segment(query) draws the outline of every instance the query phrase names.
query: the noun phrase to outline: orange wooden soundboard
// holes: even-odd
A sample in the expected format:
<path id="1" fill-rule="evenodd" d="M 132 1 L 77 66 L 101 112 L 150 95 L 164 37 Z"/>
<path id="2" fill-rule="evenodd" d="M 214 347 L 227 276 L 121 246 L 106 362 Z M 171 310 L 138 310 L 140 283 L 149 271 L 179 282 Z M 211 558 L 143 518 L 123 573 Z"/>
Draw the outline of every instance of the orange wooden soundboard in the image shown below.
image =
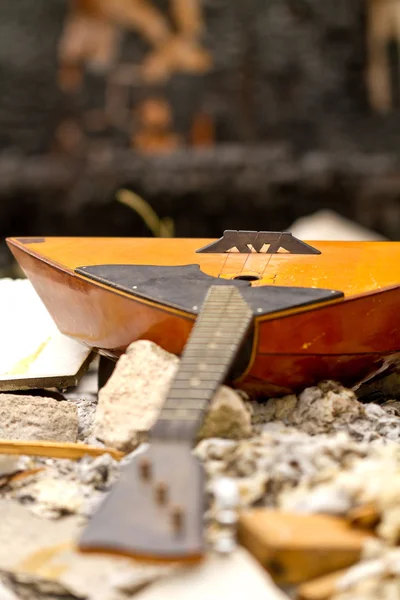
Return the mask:
<path id="1" fill-rule="evenodd" d="M 400 242 L 307 242 L 311 250 L 290 251 L 278 244 L 275 251 L 268 253 L 268 243 L 257 252 L 250 244 L 246 253 L 231 247 L 222 251 L 216 240 L 206 239 L 114 238 L 48 238 L 12 238 L 7 240 L 9 247 L 51 314 L 61 332 L 97 350 L 103 355 L 116 358 L 135 340 L 147 339 L 178 355 L 182 352 L 197 315 L 197 304 L 165 300 L 157 291 L 169 289 L 174 298 L 194 292 L 196 273 L 209 277 L 209 284 L 222 281 L 244 283 L 253 290 L 262 287 L 266 298 L 284 288 L 332 291 L 312 301 L 277 304 L 268 310 L 254 308 L 254 323 L 246 360 L 232 383 L 254 394 L 286 394 L 325 379 L 333 379 L 352 386 L 400 360 Z M 134 286 L 138 267 L 153 267 L 157 273 L 174 266 L 155 287 L 156 293 L 142 294 Z M 123 285 L 113 280 L 112 266 L 118 266 L 116 279 L 125 273 Z M 92 268 L 106 266 L 108 270 L 90 272 Z M 146 290 L 151 289 L 150 280 L 146 280 Z M 164 278 L 173 271 L 173 279 Z M 144 282 L 142 268 L 139 281 Z"/>

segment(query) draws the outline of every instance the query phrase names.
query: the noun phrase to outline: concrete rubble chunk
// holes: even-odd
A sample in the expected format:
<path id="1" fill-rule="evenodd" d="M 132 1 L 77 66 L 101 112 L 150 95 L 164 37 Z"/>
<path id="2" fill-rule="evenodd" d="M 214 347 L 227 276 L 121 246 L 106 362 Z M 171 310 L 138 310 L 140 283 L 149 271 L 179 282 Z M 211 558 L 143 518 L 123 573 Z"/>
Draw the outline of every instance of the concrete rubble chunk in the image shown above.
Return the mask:
<path id="1" fill-rule="evenodd" d="M 85 443 L 92 444 L 96 441 L 93 438 L 92 431 L 96 408 L 97 406 L 97 398 L 95 399 L 87 395 L 86 396 L 75 398 L 67 397 L 68 402 L 76 406 L 78 421 L 78 434 L 77 438 L 79 442 L 83 442 Z"/>
<path id="2" fill-rule="evenodd" d="M 260 405 L 254 410 L 256 422 L 261 423 L 264 416 L 265 422 L 276 420 L 280 420 L 288 425 L 295 426 L 307 433 L 313 435 L 319 433 L 324 433 L 354 420 L 364 414 L 364 406 L 358 402 L 353 392 L 333 382 L 324 382 L 317 386 L 307 388 L 297 397 L 293 395 L 268 400 L 265 406 Z"/>
<path id="3" fill-rule="evenodd" d="M 30 503 L 31 510 L 39 515 L 50 518 L 68 514 L 79 513 L 84 499 L 79 484 L 74 481 L 67 481 L 43 476 L 45 477 L 39 477 L 30 484 L 20 488 L 13 496 L 22 503 L 33 500 L 32 504 Z"/>
<path id="4" fill-rule="evenodd" d="M 198 440 L 215 437 L 230 439 L 240 439 L 249 437 L 252 431 L 251 422 L 251 415 L 240 395 L 232 389 L 226 386 L 221 386 L 215 396 L 210 407 L 210 412 L 205 419 L 203 425 L 198 434 Z"/>
<path id="5" fill-rule="evenodd" d="M 364 404 L 358 401 L 354 392 L 333 381 L 325 381 L 315 386 L 307 388 L 297 396 L 291 395 L 280 398 L 273 398 L 264 403 L 251 403 L 251 407 L 253 425 L 258 429 L 262 429 L 264 424 L 279 422 L 311 435 L 344 431 L 358 441 L 370 441 L 377 439 L 400 440 L 400 418 L 395 409 L 391 410 L 387 407 L 382 407 L 374 403 Z"/>
<path id="6" fill-rule="evenodd" d="M 102 555 L 80 554 L 74 548 L 75 541 L 82 531 L 82 527 L 77 517 L 69 517 L 56 521 L 49 521 L 36 517 L 25 507 L 9 501 L 0 500 L 0 509 L 2 517 L 0 527 L 0 575 L 7 588 L 22 598 L 27 596 L 23 592 L 30 589 L 32 598 L 46 600 L 59 597 L 68 597 L 91 600 L 123 600 L 128 596 L 118 589 L 119 582 L 129 580 L 131 594 L 158 578 L 169 574 L 176 567 L 147 565 L 125 558 Z"/>
<path id="7" fill-rule="evenodd" d="M 165 351 L 157 345 L 147 341 L 138 341 L 130 345 L 125 354 L 121 356 L 111 377 L 100 391 L 93 432 L 95 436 L 107 445 L 125 451 L 130 451 L 135 447 L 154 422 L 179 363 L 179 358 Z"/>
<path id="8" fill-rule="evenodd" d="M 3 493 L 3 497 L 15 500 L 23 504 L 34 514 L 47 519 L 57 519 L 69 514 L 80 515 L 83 520 L 90 516 L 105 496 L 119 475 L 120 464 L 107 454 L 103 454 L 95 458 L 86 456 L 78 461 L 68 460 L 47 459 L 44 463 L 38 460 L 34 466 L 41 468 L 40 470 L 11 482 Z"/>
<path id="9" fill-rule="evenodd" d="M 253 600 L 288 600 L 288 596 L 275 585 L 266 571 L 260 567 L 252 556 L 244 548 L 240 548 L 228 556 L 221 556 L 214 554 L 207 556 L 205 560 L 197 566 L 181 569 L 176 573 L 154 583 L 141 592 L 135 595 L 135 600 L 239 600 L 246 598 Z"/>
<path id="10" fill-rule="evenodd" d="M 295 489 L 287 490 L 281 494 L 279 501 L 280 509 L 297 512 L 334 514 L 334 510 L 338 513 L 341 506 L 343 517 L 353 508 L 373 505 L 376 509 L 376 513 L 379 518 L 379 523 L 376 529 L 377 535 L 388 544 L 396 545 L 400 538 L 400 459 L 398 443 L 388 442 L 384 445 L 375 445 L 370 450 L 368 456 L 358 458 L 344 468 L 320 473 L 319 477 L 311 478 L 303 482 Z M 337 496 L 342 499 L 334 508 L 332 500 Z"/>
<path id="11" fill-rule="evenodd" d="M 78 419 L 76 406 L 67 402 L 36 396 L 10 394 L 0 394 L 0 439 L 27 440 L 47 440 L 63 442 L 76 442 L 78 433 Z"/>
<path id="12" fill-rule="evenodd" d="M 390 400 L 382 404 L 382 408 L 387 412 L 387 414 L 394 416 L 399 416 L 400 418 L 400 401 L 396 400 Z"/>
<path id="13" fill-rule="evenodd" d="M 238 485 L 240 496 L 240 504 L 242 508 L 250 506 L 256 502 L 264 506 L 279 506 L 279 498 L 284 491 L 292 490 L 305 481 L 317 481 L 324 476 L 332 478 L 335 473 L 350 465 L 359 458 L 368 456 L 372 451 L 372 444 L 365 442 L 357 442 L 345 432 L 340 432 L 329 435 L 323 434 L 311 436 L 294 428 L 289 428 L 279 422 L 266 423 L 266 429 L 259 434 L 248 439 L 236 441 L 231 440 L 209 439 L 201 441 L 195 448 L 195 453 L 204 464 L 208 480 L 208 485 L 212 487 L 214 481 L 221 476 L 233 478 Z M 338 499 L 335 495 L 336 502 L 340 500 L 341 505 L 350 506 L 346 497 Z"/>
<path id="14" fill-rule="evenodd" d="M 120 358 L 112 375 L 100 392 L 93 433 L 96 437 L 107 445 L 125 451 L 130 451 L 146 438 L 146 434 L 157 418 L 173 378 L 179 366 L 179 359 L 174 355 L 167 352 L 152 342 L 141 340 L 131 344 L 126 353 Z M 251 421 L 250 414 L 240 395 L 233 390 L 224 387 L 217 392 L 212 402 L 201 433 L 201 437 L 213 436 L 239 438 L 251 435 Z"/>

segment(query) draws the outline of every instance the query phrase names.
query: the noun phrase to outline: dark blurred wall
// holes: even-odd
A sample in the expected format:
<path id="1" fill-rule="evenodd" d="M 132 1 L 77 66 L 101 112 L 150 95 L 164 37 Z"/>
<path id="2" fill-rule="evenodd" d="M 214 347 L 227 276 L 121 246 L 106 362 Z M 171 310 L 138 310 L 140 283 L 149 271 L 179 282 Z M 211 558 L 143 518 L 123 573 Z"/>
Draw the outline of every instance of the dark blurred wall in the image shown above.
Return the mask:
<path id="1" fill-rule="evenodd" d="M 386 0 L 149 0 L 0 0 L 0 183 L 2 236 L 13 233 L 145 235 L 150 232 L 136 214 L 115 202 L 115 192 L 123 186 L 130 187 L 147 199 L 161 216 L 173 216 L 178 235 L 218 235 L 223 228 L 285 228 L 298 216 L 327 205 L 392 237 L 400 236 L 398 161 L 399 136 L 398 83 L 393 39 L 375 39 L 371 6 L 381 9 Z M 385 68 L 391 83 L 390 101 L 375 99 L 374 86 Z M 374 55 L 384 46 L 389 64 L 371 67 Z"/>
<path id="2" fill-rule="evenodd" d="M 0 0 L 0 7 L 0 149 L 12 148 L 25 154 L 39 153 L 49 151 L 60 116 L 62 97 L 55 77 L 58 59 L 57 50 L 66 14 L 67 0 Z"/>

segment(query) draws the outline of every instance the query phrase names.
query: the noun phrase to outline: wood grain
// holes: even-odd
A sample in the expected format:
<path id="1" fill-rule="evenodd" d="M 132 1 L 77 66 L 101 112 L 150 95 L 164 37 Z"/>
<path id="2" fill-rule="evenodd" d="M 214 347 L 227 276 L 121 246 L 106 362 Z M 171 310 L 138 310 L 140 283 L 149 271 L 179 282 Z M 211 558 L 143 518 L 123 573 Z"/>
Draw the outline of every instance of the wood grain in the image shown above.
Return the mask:
<path id="1" fill-rule="evenodd" d="M 62 458 L 76 460 L 80 459 L 86 455 L 94 457 L 108 453 L 116 460 L 120 460 L 124 457 L 124 453 L 111 448 L 105 448 L 77 443 L 63 443 L 47 441 L 31 441 L 9 440 L 0 440 L 0 454 L 38 456 L 52 458 Z"/>
<path id="2" fill-rule="evenodd" d="M 359 560 L 364 542 L 369 538 L 369 534 L 351 528 L 345 520 L 325 515 L 304 515 L 282 512 L 270 509 L 261 508 L 244 512 L 240 517 L 238 534 L 241 544 L 246 547 L 280 584 L 298 584 L 325 574 L 350 566 Z"/>
<path id="3" fill-rule="evenodd" d="M 38 244 L 34 239 L 8 239 L 9 247 L 29 278 L 62 332 L 111 357 L 118 357 L 134 340 L 149 339 L 173 354 L 181 354 L 194 322 L 191 315 L 129 295 L 75 274 L 73 270 L 82 265 L 111 264 L 128 264 L 170 266 L 198 264 L 204 273 L 229 279 L 238 274 L 257 274 L 262 278 L 254 282 L 255 286 L 271 285 L 328 288 L 342 291 L 346 295 L 342 301 L 271 314 L 255 319 L 255 334 L 252 355 L 247 370 L 234 384 L 254 394 L 283 394 L 298 390 L 324 379 L 334 379 L 351 386 L 372 375 L 390 361 L 400 358 L 400 326 L 398 312 L 400 300 L 400 242 L 308 242 L 321 251 L 321 255 L 266 254 L 196 254 L 196 250 L 215 240 L 207 239 L 97 238 L 46 238 Z"/>

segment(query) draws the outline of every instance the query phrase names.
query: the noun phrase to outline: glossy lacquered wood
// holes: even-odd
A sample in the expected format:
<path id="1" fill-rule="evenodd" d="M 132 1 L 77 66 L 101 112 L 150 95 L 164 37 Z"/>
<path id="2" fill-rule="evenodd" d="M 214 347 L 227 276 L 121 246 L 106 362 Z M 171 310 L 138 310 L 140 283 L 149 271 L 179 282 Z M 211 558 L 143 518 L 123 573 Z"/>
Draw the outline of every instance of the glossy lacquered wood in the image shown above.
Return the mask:
<path id="1" fill-rule="evenodd" d="M 180 354 L 192 328 L 193 316 L 138 299 L 76 275 L 73 270 L 82 265 L 111 264 L 183 265 L 198 264 L 206 274 L 230 279 L 239 274 L 256 274 L 262 278 L 253 284 L 328 288 L 344 291 L 344 299 L 323 305 L 283 312 L 256 319 L 252 357 L 246 372 L 236 383 L 248 391 L 282 394 L 329 377 L 351 385 L 369 376 L 400 356 L 400 243 L 376 242 L 307 242 L 321 251 L 321 255 L 263 254 L 196 254 L 195 250 L 213 241 L 208 239 L 88 238 L 46 238 L 42 240 L 8 239 L 9 246 L 49 310 L 62 332 L 108 355 L 117 356 L 135 339 L 150 339 L 173 353 Z"/>

